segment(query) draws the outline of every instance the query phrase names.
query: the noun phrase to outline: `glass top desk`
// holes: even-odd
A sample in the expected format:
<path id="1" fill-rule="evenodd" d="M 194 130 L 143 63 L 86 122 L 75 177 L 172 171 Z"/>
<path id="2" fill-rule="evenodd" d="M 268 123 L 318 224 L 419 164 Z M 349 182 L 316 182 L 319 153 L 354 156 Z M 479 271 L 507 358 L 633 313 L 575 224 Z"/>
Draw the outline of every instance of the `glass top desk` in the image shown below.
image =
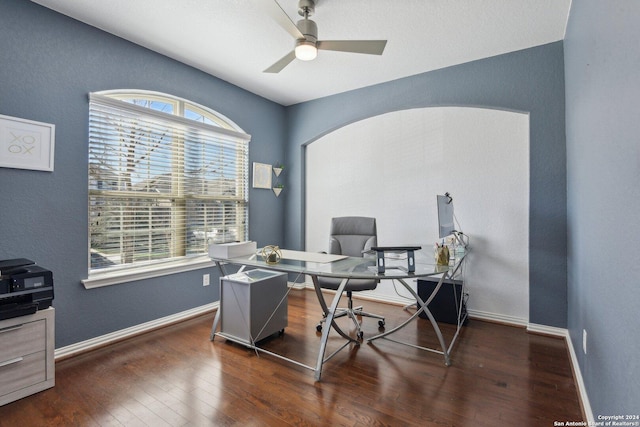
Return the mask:
<path id="1" fill-rule="evenodd" d="M 251 267 L 310 276 L 323 313 L 327 313 L 326 324 L 332 326 L 323 328 L 319 353 L 315 367 L 310 366 L 258 347 L 255 342 L 251 342 L 250 348 L 285 360 L 314 371 L 316 380 L 320 381 L 323 364 L 350 343 L 361 343 L 343 331 L 334 320 L 334 316 L 345 287 L 350 279 L 361 279 L 396 280 L 404 286 L 416 300 L 418 310 L 401 324 L 372 337 L 365 339 L 369 342 L 384 338 L 405 345 L 442 354 L 446 365 L 450 365 L 450 352 L 464 322 L 461 303 L 458 313 L 458 327 L 449 345 L 445 344 L 441 330 L 427 306 L 435 296 L 446 279 L 455 277 L 459 273 L 467 252 L 456 254 L 457 258 L 448 266 L 435 265 L 433 250 L 419 250 L 415 252 L 415 265 L 408 269 L 407 259 L 402 250 L 389 251 L 385 253 L 385 265 L 384 272 L 379 273 L 376 254 L 366 255 L 362 258 L 328 254 L 286 250 L 281 250 L 281 259 L 276 263 L 267 263 L 259 251 L 255 254 L 229 258 L 212 258 L 223 276 L 227 276 L 226 264 L 241 266 L 240 272 L 246 267 Z M 388 336 L 405 326 L 423 312 L 426 314 L 438 338 L 440 349 L 434 349 L 422 347 L 392 339 Z M 438 282 L 430 296 L 424 301 L 420 297 L 406 281 L 411 279 L 441 275 Z M 320 276 L 332 277 L 343 279 L 329 306 L 316 279 Z M 345 339 L 345 343 L 329 356 L 324 357 L 329 334 L 332 329 Z M 214 339 L 220 318 L 221 306 L 216 313 L 212 327 L 210 339 Z"/>

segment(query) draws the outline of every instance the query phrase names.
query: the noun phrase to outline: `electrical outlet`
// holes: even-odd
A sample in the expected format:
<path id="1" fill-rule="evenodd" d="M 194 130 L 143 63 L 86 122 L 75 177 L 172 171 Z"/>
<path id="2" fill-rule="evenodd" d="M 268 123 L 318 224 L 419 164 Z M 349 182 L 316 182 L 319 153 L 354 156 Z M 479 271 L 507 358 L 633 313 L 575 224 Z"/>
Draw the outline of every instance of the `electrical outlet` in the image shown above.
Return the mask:
<path id="1" fill-rule="evenodd" d="M 586 356 L 587 353 L 587 333 L 586 329 L 583 329 L 583 351 Z"/>
<path id="2" fill-rule="evenodd" d="M 203 277 L 202 282 L 203 286 L 209 286 L 210 284 L 210 275 L 208 274 L 203 274 Z"/>

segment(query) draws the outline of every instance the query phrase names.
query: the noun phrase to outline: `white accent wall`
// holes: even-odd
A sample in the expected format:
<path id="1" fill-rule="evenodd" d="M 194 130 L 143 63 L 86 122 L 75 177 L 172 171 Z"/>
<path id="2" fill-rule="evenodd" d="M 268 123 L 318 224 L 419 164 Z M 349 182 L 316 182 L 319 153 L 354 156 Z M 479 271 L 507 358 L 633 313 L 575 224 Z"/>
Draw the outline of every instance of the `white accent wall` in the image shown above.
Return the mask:
<path id="1" fill-rule="evenodd" d="M 477 108 L 441 107 L 397 111 L 359 121 L 334 131 L 306 146 L 306 251 L 327 251 L 330 221 L 331 217 L 352 215 L 376 217 L 378 229 L 378 244 L 382 246 L 416 244 L 431 248 L 438 241 L 436 195 L 449 192 L 453 198 L 458 228 L 470 236 L 471 251 L 464 273 L 470 296 L 469 309 L 477 314 L 511 322 L 526 324 L 529 318 L 529 267 L 528 263 L 529 229 L 529 115 L 520 113 Z M 398 302 L 406 302 L 400 295 L 408 296 L 408 292 L 390 281 L 384 281 L 367 296 Z"/>

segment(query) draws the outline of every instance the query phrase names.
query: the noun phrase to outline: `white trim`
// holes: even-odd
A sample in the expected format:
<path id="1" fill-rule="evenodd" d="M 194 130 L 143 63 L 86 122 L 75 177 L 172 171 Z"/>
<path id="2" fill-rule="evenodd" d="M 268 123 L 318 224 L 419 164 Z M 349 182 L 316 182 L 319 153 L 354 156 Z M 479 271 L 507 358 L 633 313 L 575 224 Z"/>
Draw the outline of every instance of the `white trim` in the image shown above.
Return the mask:
<path id="1" fill-rule="evenodd" d="M 564 338 L 570 357 L 570 362 L 577 390 L 584 415 L 586 416 L 588 425 L 595 425 L 595 422 L 584 382 L 581 372 L 580 367 L 569 331 L 564 328 L 560 328 L 536 324 L 527 324 L 527 332 L 545 334 Z"/>
<path id="2" fill-rule="evenodd" d="M 553 336 L 562 337 L 568 340 L 568 333 L 567 329 L 563 328 L 553 327 L 544 325 L 529 323 L 527 326 L 527 332 Z"/>
<path id="3" fill-rule="evenodd" d="M 527 320 L 519 317 L 468 309 L 468 314 L 470 318 L 501 323 L 514 326 L 523 327 L 528 325 Z M 358 297 L 359 299 L 390 304 L 404 306 L 416 303 L 411 299 L 409 299 L 398 296 L 384 295 L 377 294 L 374 292 L 363 291 L 358 293 Z M 309 283 L 304 283 L 303 286 L 308 289 L 313 289 L 313 284 Z M 322 290 L 331 293 L 336 291 L 330 290 Z"/>
<path id="4" fill-rule="evenodd" d="M 294 282 L 288 282 L 288 286 L 293 289 L 298 290 L 302 290 L 308 288 L 308 284 L 304 283 Z M 311 289 L 313 289 L 313 285 L 311 285 Z"/>
<path id="5" fill-rule="evenodd" d="M 570 356 L 572 369 L 583 411 L 587 419 L 588 425 L 595 425 L 595 421 L 587 393 L 585 384 L 581 372 L 580 367 L 569 331 L 565 329 L 565 338 Z"/>
<path id="6" fill-rule="evenodd" d="M 535 324 L 527 324 L 527 332 L 536 333 L 555 336 L 563 338 L 567 346 L 570 358 L 570 362 L 577 390 L 584 415 L 586 416 L 588 425 L 595 425 L 595 421 L 580 368 L 580 367 L 570 334 L 567 329 Z"/>
<path id="7" fill-rule="evenodd" d="M 73 356 L 111 344 L 138 335 L 195 317 L 216 310 L 219 306 L 219 302 L 215 302 L 178 313 L 117 331 L 104 335 L 56 349 L 55 352 L 55 359 L 57 360 Z"/>
<path id="8" fill-rule="evenodd" d="M 527 320 L 523 318 L 514 316 L 506 315 L 498 313 L 494 313 L 483 311 L 468 309 L 468 313 L 470 318 L 493 322 L 501 323 L 506 325 L 520 327 L 525 327 L 527 324 Z"/>
<path id="9" fill-rule="evenodd" d="M 88 278 L 81 281 L 86 289 L 90 289 L 152 278 L 172 274 L 195 270 L 205 268 L 214 267 L 215 263 L 207 256 L 201 257 L 180 259 L 182 260 L 151 265 L 143 267 L 129 268 L 102 273 L 93 274 Z"/>
<path id="10" fill-rule="evenodd" d="M 215 302 L 118 331 L 60 348 L 55 350 L 55 359 L 58 360 L 76 355 L 128 338 L 198 316 L 218 309 L 219 301 Z M 563 338 L 568 348 L 572 370 L 583 411 L 586 416 L 589 426 L 595 422 L 574 347 L 567 329 L 523 322 L 520 318 L 485 312 L 469 310 L 469 316 L 476 319 L 490 321 L 497 321 L 501 323 L 519 326 L 526 324 L 526 330 L 530 333 L 538 333 Z M 362 299 L 401 305 L 406 305 L 406 301 L 392 301 L 366 296 Z M 294 289 L 313 288 L 313 285 L 305 282 L 301 283 L 295 283 L 289 282 L 289 286 Z"/>
<path id="11" fill-rule="evenodd" d="M 567 329 L 531 323 L 524 319 L 517 317 L 494 313 L 474 310 L 468 310 L 468 314 L 470 318 L 486 321 L 496 322 L 517 327 L 526 327 L 527 333 L 535 333 L 564 338 L 567 347 L 570 355 L 570 362 L 581 404 L 588 423 L 594 424 L 594 418 L 577 358 L 569 333 Z M 391 297 L 380 298 L 365 292 L 359 292 L 358 297 L 364 300 L 368 300 L 398 305 L 406 305 L 412 302 L 404 299 Z M 308 288 L 313 289 L 313 284 L 303 282 L 302 286 Z M 333 292 L 328 289 L 327 292 Z"/>

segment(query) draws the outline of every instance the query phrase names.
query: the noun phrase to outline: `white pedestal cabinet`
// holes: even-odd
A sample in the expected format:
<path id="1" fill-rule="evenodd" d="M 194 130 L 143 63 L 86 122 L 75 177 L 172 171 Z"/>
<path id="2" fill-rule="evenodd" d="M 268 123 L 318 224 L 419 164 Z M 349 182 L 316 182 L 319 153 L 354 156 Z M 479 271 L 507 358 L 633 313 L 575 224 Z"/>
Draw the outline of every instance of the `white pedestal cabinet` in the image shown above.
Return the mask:
<path id="1" fill-rule="evenodd" d="M 0 321 L 0 406 L 54 386 L 55 382 L 54 343 L 55 309 L 51 307 L 32 314 Z"/>

